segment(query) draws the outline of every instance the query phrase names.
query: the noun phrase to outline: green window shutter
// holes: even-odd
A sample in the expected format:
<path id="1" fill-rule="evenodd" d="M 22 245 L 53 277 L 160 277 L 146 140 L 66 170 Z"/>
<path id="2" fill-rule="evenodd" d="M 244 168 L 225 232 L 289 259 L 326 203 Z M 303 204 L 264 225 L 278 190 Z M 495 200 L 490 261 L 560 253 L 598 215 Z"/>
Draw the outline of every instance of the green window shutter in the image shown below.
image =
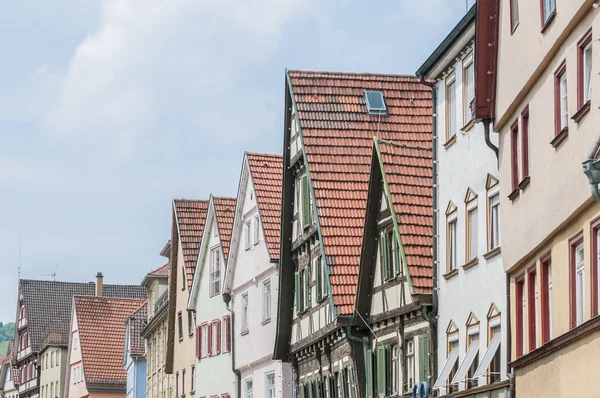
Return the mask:
<path id="1" fill-rule="evenodd" d="M 321 298 L 321 280 L 320 275 L 321 275 L 320 271 L 319 262 L 320 257 L 317 257 L 313 259 L 313 273 L 315 277 L 315 285 L 316 299 L 318 302 Z"/>
<path id="2" fill-rule="evenodd" d="M 429 343 L 429 338 L 428 334 L 423 334 L 419 336 L 419 368 L 420 382 L 428 382 L 429 384 L 430 369 L 429 352 L 430 354 Z"/>
<path id="3" fill-rule="evenodd" d="M 311 383 L 308 383 L 308 398 L 313 398 L 313 382 L 309 382 Z"/>
<path id="4" fill-rule="evenodd" d="M 345 398 L 345 394 L 344 385 L 345 387 L 344 369 L 341 369 L 338 374 L 338 382 L 339 394 L 339 398 Z"/>
<path id="5" fill-rule="evenodd" d="M 387 374 L 387 364 L 386 347 L 382 346 L 378 346 L 377 349 L 377 397 L 385 397 L 387 394 L 386 384 Z"/>
<path id="6" fill-rule="evenodd" d="M 394 234 L 392 232 L 391 239 L 392 237 L 392 242 L 393 268 L 394 276 L 398 275 L 400 272 L 400 268 L 399 249 L 399 245 L 396 238 Z"/>
<path id="7" fill-rule="evenodd" d="M 309 271 L 310 267 L 305 267 L 303 271 L 304 296 L 304 308 L 305 310 L 309 308 L 310 308 L 310 288 Z"/>
<path id="8" fill-rule="evenodd" d="M 301 308 L 302 304 L 300 296 L 300 275 L 298 271 L 296 271 L 295 274 L 295 294 L 296 314 L 297 314 L 301 312 Z"/>
<path id="9" fill-rule="evenodd" d="M 310 197 L 308 176 L 306 173 L 301 177 L 301 185 L 302 207 L 302 228 L 305 229 L 309 226 L 310 222 Z"/>
<path id="10" fill-rule="evenodd" d="M 389 278 L 388 269 L 387 245 L 387 237 L 384 231 L 380 236 L 380 245 L 381 265 L 382 283 L 388 279 Z"/>
<path id="11" fill-rule="evenodd" d="M 300 398 L 306 398 L 304 391 L 304 384 L 302 383 L 300 384 L 299 385 L 299 392 Z"/>
<path id="12" fill-rule="evenodd" d="M 320 379 L 316 381 L 317 398 L 323 398 L 322 385 L 322 383 Z"/>
<path id="13" fill-rule="evenodd" d="M 357 398 L 355 382 L 354 376 L 354 372 L 352 367 L 348 367 L 349 388 L 349 398 Z"/>
<path id="14" fill-rule="evenodd" d="M 373 355 L 371 349 L 367 349 L 366 354 L 366 398 L 373 398 Z"/>

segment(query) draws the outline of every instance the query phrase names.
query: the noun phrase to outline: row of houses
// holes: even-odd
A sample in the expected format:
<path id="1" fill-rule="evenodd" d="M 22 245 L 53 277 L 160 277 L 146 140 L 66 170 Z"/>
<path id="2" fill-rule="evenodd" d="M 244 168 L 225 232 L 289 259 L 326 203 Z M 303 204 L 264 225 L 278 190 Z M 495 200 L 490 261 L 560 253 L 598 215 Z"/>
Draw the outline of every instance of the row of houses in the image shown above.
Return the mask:
<path id="1" fill-rule="evenodd" d="M 0 385 L 6 397 L 43 398 L 102 396 L 181 398 L 277 397 L 334 398 L 417 396 L 488 397 L 597 395 L 592 376 L 599 360 L 592 354 L 600 343 L 599 291 L 600 225 L 598 101 L 598 74 L 593 49 L 599 27 L 598 4 L 590 0 L 545 0 L 540 2 L 479 0 L 412 76 L 286 70 L 282 154 L 244 153 L 236 197 L 173 200 L 170 238 L 161 252 L 166 264 L 144 276 L 140 286 L 103 286 L 101 273 L 94 284 L 20 281 L 15 339 L 3 364 Z"/>

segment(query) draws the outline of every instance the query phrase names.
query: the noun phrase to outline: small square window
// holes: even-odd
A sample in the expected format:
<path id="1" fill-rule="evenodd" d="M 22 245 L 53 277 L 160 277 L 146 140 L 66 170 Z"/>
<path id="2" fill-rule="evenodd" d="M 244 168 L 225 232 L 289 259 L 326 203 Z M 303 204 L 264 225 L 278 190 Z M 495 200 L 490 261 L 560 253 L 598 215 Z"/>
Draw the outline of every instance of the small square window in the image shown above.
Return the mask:
<path id="1" fill-rule="evenodd" d="M 387 110 L 383 96 L 382 92 L 376 91 L 366 91 L 365 94 L 366 102 L 368 113 L 373 114 L 385 114 Z"/>

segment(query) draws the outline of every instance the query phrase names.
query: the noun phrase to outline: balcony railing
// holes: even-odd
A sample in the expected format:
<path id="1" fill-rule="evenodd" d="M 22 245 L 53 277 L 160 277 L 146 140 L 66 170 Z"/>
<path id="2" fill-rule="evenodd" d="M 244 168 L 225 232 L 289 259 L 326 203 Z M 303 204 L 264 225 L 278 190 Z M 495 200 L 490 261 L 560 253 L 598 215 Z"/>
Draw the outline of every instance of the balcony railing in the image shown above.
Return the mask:
<path id="1" fill-rule="evenodd" d="M 22 393 L 29 390 L 37 387 L 38 386 L 38 382 L 37 377 L 34 378 L 26 382 L 20 384 L 18 389 L 19 393 Z"/>
<path id="2" fill-rule="evenodd" d="M 168 290 L 164 290 L 166 291 L 160 296 L 155 304 L 154 308 L 154 312 L 155 314 L 159 312 L 160 309 L 162 309 L 162 307 L 167 305 L 168 301 Z"/>
<path id="3" fill-rule="evenodd" d="M 25 357 L 31 353 L 31 346 L 29 346 L 24 349 L 19 351 L 17 355 L 17 360 L 20 360 Z"/>

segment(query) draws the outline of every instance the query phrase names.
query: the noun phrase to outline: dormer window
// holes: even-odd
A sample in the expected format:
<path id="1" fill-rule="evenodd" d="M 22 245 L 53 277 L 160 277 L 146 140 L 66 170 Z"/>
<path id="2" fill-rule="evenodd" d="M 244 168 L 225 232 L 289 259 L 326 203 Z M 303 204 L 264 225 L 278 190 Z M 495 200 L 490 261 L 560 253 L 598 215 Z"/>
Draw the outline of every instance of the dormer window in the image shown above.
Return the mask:
<path id="1" fill-rule="evenodd" d="M 369 114 L 386 114 L 387 110 L 383 96 L 382 92 L 376 91 L 366 91 L 365 94 L 367 109 Z"/>

